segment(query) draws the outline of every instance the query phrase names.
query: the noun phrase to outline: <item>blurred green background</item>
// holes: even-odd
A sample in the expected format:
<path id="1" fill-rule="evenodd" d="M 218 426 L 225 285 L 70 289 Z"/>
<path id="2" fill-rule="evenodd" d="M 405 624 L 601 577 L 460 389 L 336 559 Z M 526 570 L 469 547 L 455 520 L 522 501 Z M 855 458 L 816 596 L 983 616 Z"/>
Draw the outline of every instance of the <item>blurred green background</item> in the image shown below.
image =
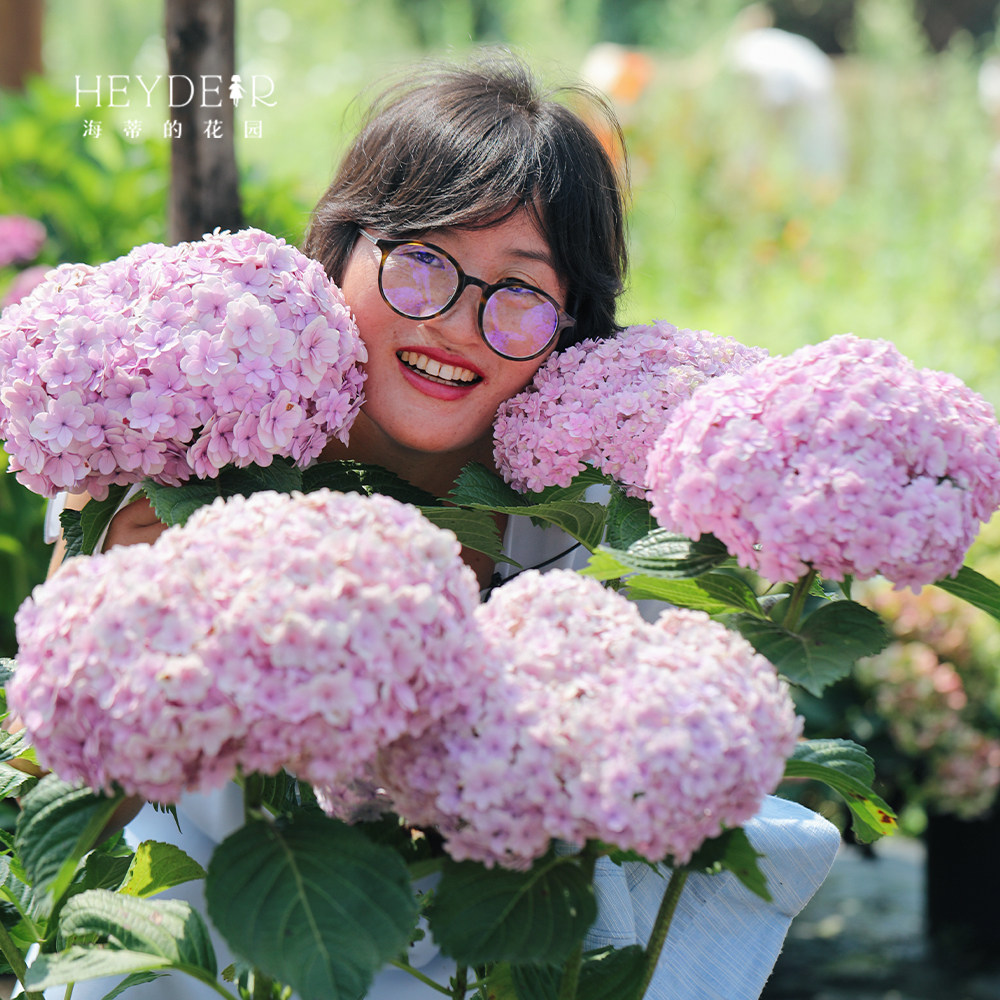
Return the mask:
<path id="1" fill-rule="evenodd" d="M 844 332 L 891 339 L 918 364 L 951 371 L 1000 405 L 1000 144 L 1000 84 L 996 83 L 997 3 L 978 0 L 776 0 L 769 8 L 736 0 L 388 0 L 237 0 L 237 70 L 246 82 L 263 75 L 274 81 L 273 107 L 238 107 L 236 144 L 247 222 L 297 242 L 365 103 L 357 94 L 424 57 L 460 58 L 478 45 L 506 45 L 526 57 L 541 78 L 554 86 L 584 78 L 605 90 L 624 123 L 631 162 L 631 280 L 620 319 L 627 323 L 665 319 L 680 326 L 707 329 L 781 353 Z M 134 81 L 129 109 L 98 108 L 86 90 L 111 74 L 166 75 L 161 3 L 124 0 L 48 0 L 44 8 L 44 74 L 20 94 L 0 90 L 0 214 L 26 214 L 42 221 L 49 235 L 40 262 L 109 260 L 141 242 L 164 239 L 169 140 L 162 137 L 167 111 L 162 97 L 150 109 Z M 40 501 L 6 475 L 0 481 L 0 655 L 14 651 L 13 612 L 44 571 Z M 0 298 L 17 272 L 0 269 Z M 244 125 L 255 120 L 261 135 L 244 137 Z M 86 135 L 86 122 L 100 123 L 101 136 Z"/>

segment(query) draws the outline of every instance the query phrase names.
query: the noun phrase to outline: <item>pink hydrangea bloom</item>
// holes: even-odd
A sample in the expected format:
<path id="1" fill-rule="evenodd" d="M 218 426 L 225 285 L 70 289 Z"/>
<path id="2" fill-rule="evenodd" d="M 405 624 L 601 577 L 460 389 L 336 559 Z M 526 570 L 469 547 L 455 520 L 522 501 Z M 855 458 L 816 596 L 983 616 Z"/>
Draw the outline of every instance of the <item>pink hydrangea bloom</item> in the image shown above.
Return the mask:
<path id="1" fill-rule="evenodd" d="M 957 572 L 981 522 L 987 520 L 1000 503 L 1000 432 L 992 406 L 952 375 L 915 367 L 890 343 L 842 335 L 704 385 L 689 402 L 679 405 L 648 459 L 653 514 L 662 526 L 694 538 L 705 532 L 716 535 L 739 561 L 774 582 L 798 580 L 810 567 L 829 579 L 885 577 L 897 584 L 918 587 Z"/>
<path id="2" fill-rule="evenodd" d="M 225 463 L 269 465 L 274 456 L 289 456 L 302 465 L 315 458 L 329 437 L 345 439 L 361 404 L 366 352 L 344 298 L 319 265 L 283 241 L 258 230 L 209 234 L 203 240 L 174 246 L 146 245 L 102 266 L 62 265 L 0 317 L 0 435 L 11 457 L 10 468 L 32 490 L 49 496 L 61 489 L 104 497 L 110 484 L 128 484 L 149 477 L 172 485 L 191 477 L 213 478 Z"/>
<path id="3" fill-rule="evenodd" d="M 114 784 L 155 801 L 175 801 L 185 790 L 207 790 L 232 777 L 236 768 L 271 773 L 284 766 L 309 782 L 347 787 L 366 774 L 377 749 L 406 733 L 420 735 L 460 705 L 468 675 L 476 676 L 481 647 L 474 624 L 479 589 L 453 534 L 434 527 L 413 508 L 386 497 L 320 492 L 288 496 L 264 492 L 217 502 L 196 512 L 183 527 L 169 528 L 154 544 L 114 548 L 102 555 L 72 560 L 27 600 L 17 614 L 18 666 L 7 692 L 11 709 L 22 718 L 43 763 L 65 779 L 104 789 Z"/>
<path id="4" fill-rule="evenodd" d="M 46 231 L 44 225 L 36 220 L 22 215 L 0 215 L 0 268 L 15 263 L 24 263 L 32 261 L 37 257 L 46 239 Z"/>
<path id="5" fill-rule="evenodd" d="M 595 838 L 658 860 L 670 855 L 683 863 L 704 840 L 747 821 L 779 782 L 801 727 L 787 690 L 772 666 L 740 637 L 698 611 L 668 610 L 653 624 L 643 620 L 634 604 L 590 579 L 568 571 L 526 572 L 496 591 L 476 615 L 494 657 L 489 678 L 479 678 L 465 708 L 420 738 L 401 739 L 380 756 L 379 780 L 401 814 L 414 823 L 434 825 L 446 835 L 449 855 L 517 868 L 544 853 L 553 837 L 577 843 Z"/>
<path id="6" fill-rule="evenodd" d="M 680 330 L 665 321 L 646 326 L 631 326 L 610 340 L 587 340 L 550 357 L 526 389 L 500 406 L 494 425 L 495 459 L 503 477 L 521 492 L 536 491 L 552 485 L 565 486 L 589 463 L 625 485 L 630 496 L 645 496 L 646 456 L 661 433 L 673 408 L 698 386 L 723 372 L 745 370 L 764 358 L 768 352 L 702 331 Z"/>

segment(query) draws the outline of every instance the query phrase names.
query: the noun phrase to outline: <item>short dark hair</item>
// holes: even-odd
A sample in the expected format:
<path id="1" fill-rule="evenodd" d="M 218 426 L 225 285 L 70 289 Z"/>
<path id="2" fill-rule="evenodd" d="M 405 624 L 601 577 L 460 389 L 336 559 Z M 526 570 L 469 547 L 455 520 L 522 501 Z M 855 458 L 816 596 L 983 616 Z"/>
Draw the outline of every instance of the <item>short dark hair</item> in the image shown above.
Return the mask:
<path id="1" fill-rule="evenodd" d="M 467 66 L 424 66 L 404 80 L 393 84 L 373 102 L 331 185 L 315 207 L 304 245 L 305 252 L 321 262 L 333 280 L 340 281 L 361 227 L 381 230 L 399 238 L 442 227 L 476 228 L 509 216 L 522 207 L 533 213 L 552 253 L 555 269 L 567 285 L 567 309 L 578 321 L 559 338 L 560 349 L 583 339 L 611 337 L 616 328 L 616 302 L 623 289 L 627 263 L 625 228 L 627 173 L 621 127 L 604 99 L 580 86 L 563 87 L 543 95 L 527 67 L 509 55 L 491 55 Z M 585 119 L 556 99 L 556 95 L 581 97 L 599 118 L 602 134 L 619 156 L 617 164 Z"/>

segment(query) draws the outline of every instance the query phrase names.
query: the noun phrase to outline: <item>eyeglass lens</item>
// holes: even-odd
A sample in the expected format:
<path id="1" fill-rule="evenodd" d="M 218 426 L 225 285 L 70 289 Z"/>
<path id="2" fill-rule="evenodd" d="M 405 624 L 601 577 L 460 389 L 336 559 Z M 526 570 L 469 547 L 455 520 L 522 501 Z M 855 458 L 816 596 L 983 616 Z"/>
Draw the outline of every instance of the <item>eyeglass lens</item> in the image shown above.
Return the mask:
<path id="1" fill-rule="evenodd" d="M 391 250 L 385 257 L 381 275 L 382 291 L 390 305 L 399 312 L 412 318 L 426 318 L 441 312 L 451 304 L 460 283 L 459 273 L 451 260 L 431 248 L 417 244 L 405 244 Z M 482 332 L 487 341 L 498 353 L 513 358 L 534 356 L 547 346 L 558 326 L 559 316 L 554 304 L 532 289 L 516 285 L 496 288 L 488 298 L 482 314 Z"/>

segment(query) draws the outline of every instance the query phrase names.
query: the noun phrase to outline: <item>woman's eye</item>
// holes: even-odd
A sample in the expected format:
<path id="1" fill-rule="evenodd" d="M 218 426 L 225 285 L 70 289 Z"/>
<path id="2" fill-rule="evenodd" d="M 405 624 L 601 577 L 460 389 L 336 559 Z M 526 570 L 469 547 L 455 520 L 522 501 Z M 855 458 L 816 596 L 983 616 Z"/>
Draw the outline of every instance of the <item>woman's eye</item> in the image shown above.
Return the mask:
<path id="1" fill-rule="evenodd" d="M 440 255 L 429 249 L 418 247 L 408 247 L 401 250 L 408 260 L 427 268 L 447 268 L 449 265 L 447 260 Z"/>

